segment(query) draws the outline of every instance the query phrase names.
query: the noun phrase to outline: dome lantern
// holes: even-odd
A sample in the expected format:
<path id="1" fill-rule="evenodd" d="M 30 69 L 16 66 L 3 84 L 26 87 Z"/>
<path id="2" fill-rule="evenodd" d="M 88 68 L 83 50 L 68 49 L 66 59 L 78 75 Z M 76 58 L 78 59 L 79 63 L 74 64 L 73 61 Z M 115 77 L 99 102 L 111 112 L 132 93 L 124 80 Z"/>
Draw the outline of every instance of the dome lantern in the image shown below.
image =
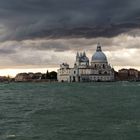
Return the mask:
<path id="1" fill-rule="evenodd" d="M 96 51 L 102 51 L 100 43 L 99 44 L 98 42 Z"/>

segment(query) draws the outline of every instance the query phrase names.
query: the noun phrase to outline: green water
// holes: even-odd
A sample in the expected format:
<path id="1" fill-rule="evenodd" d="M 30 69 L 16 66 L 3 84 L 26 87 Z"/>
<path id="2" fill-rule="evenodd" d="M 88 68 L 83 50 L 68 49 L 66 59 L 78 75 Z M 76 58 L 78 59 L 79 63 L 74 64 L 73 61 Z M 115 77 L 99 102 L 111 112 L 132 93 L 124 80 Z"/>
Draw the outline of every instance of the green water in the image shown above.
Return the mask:
<path id="1" fill-rule="evenodd" d="M 0 84 L 0 140 L 140 140 L 140 82 L 133 83 L 125 82 L 115 82 L 113 83 L 47 83 L 20 83 Z"/>

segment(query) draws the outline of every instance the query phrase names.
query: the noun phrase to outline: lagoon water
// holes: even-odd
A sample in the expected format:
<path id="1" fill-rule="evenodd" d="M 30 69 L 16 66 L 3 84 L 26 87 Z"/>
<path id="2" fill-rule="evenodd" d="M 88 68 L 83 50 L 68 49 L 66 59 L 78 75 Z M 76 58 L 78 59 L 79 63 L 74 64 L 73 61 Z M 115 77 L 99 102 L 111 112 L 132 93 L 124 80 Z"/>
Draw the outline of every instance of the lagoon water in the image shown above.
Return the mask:
<path id="1" fill-rule="evenodd" d="M 0 140 L 140 140 L 140 82 L 115 82 L 113 83 L 20 83 L 0 84 Z"/>

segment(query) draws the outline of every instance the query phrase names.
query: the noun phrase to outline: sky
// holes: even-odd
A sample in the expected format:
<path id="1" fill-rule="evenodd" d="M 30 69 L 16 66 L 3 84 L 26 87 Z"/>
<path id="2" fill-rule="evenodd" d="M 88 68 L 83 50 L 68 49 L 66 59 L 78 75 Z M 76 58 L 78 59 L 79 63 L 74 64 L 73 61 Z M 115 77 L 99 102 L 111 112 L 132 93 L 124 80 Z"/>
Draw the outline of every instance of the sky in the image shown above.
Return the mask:
<path id="1" fill-rule="evenodd" d="M 85 51 L 90 60 L 94 53 L 98 42 L 102 44 L 102 49 L 106 55 L 110 64 L 117 70 L 121 68 L 127 68 L 132 67 L 140 70 L 140 0 L 0 0 L 0 75 L 10 75 L 14 76 L 16 73 L 23 72 L 37 71 L 46 72 L 47 70 L 57 70 L 62 62 L 68 62 L 72 68 L 75 60 L 76 51 Z"/>

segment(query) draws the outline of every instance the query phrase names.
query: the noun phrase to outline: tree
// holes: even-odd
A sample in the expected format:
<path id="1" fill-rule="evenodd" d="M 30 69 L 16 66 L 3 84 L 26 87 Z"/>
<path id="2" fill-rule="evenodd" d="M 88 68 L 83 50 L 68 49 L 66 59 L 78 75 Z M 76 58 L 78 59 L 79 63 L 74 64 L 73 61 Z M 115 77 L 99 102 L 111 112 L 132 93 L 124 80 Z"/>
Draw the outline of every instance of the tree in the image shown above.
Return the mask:
<path id="1" fill-rule="evenodd" d="M 50 79 L 50 75 L 48 70 L 47 69 L 46 75 L 46 79 Z"/>
<path id="2" fill-rule="evenodd" d="M 53 71 L 49 73 L 50 77 L 50 79 L 55 79 L 56 81 L 57 77 L 57 72 Z"/>

